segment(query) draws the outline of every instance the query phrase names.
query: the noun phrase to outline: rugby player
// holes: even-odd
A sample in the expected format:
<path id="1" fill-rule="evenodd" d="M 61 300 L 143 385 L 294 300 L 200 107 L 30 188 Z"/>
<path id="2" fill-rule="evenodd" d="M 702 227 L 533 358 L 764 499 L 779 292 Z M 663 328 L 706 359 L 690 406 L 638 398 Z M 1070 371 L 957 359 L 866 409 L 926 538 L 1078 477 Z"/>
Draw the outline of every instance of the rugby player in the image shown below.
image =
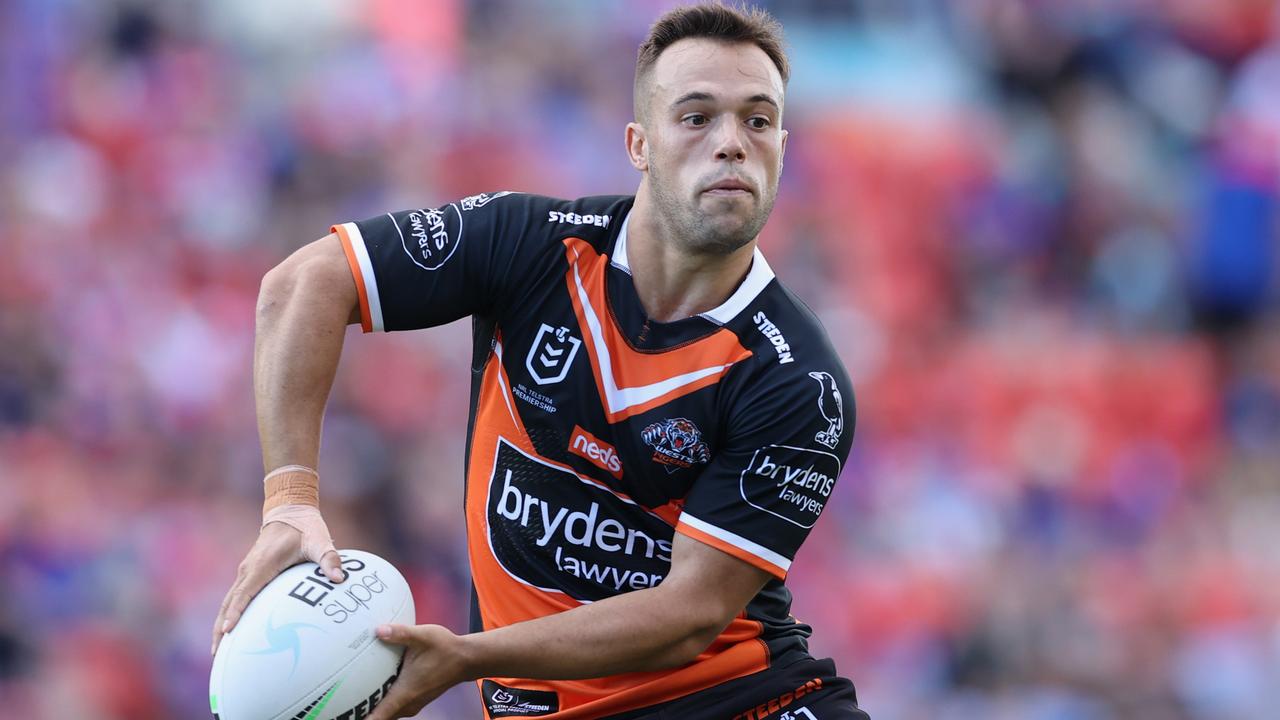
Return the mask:
<path id="1" fill-rule="evenodd" d="M 476 682 L 486 717 L 781 720 L 862 718 L 851 682 L 806 651 L 810 628 L 791 617 L 786 577 L 791 561 L 825 506 L 850 447 L 855 408 L 848 378 L 817 319 L 775 278 L 756 241 L 774 203 L 787 137 L 782 123 L 788 67 L 776 21 L 763 12 L 698 4 L 669 12 L 656 22 L 639 52 L 634 88 L 635 120 L 625 127 L 626 155 L 641 175 L 637 194 L 563 200 L 512 192 L 484 193 L 431 208 L 391 213 L 335 226 L 331 234 L 299 250 L 264 277 L 258 307 L 254 384 L 267 478 L 264 523 L 215 621 L 214 645 L 236 622 L 251 597 L 284 568 L 304 560 L 317 560 L 335 582 L 341 579 L 333 543 L 318 510 L 317 458 L 323 411 L 349 322 L 369 331 L 425 328 L 471 315 L 475 326 L 465 504 L 472 581 L 472 633 L 459 636 L 438 625 L 381 627 L 380 639 L 408 647 L 399 676 L 369 718 L 409 717 L 456 683 Z"/>

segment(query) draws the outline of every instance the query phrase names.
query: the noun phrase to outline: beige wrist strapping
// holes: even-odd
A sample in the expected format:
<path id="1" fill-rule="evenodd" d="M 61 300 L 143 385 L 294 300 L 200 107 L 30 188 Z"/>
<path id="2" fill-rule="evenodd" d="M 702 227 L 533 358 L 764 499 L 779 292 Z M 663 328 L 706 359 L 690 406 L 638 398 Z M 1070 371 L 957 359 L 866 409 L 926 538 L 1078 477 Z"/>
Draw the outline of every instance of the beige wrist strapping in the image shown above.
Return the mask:
<path id="1" fill-rule="evenodd" d="M 263 508 L 264 517 L 273 509 L 283 505 L 298 504 L 319 507 L 318 471 L 301 465 L 287 465 L 269 472 L 264 478 L 264 492 L 265 498 Z"/>

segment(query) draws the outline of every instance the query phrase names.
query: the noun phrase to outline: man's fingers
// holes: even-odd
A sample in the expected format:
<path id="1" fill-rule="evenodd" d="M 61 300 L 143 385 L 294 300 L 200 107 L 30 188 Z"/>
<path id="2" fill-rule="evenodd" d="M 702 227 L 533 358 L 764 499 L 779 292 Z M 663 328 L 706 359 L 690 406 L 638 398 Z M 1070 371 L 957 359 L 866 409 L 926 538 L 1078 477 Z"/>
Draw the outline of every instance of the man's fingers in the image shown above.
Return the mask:
<path id="1" fill-rule="evenodd" d="M 273 577 L 273 573 L 261 564 L 257 564 L 244 578 L 238 581 L 231 593 L 221 629 L 224 634 L 233 628 L 249 603 Z"/>
<path id="2" fill-rule="evenodd" d="M 367 720 L 390 720 L 397 718 L 406 717 L 401 711 L 415 699 L 407 688 L 402 675 L 392 685 L 382 699 L 367 718 Z"/>
<path id="3" fill-rule="evenodd" d="M 228 633 L 224 628 L 227 623 L 227 610 L 232 604 L 232 597 L 236 596 L 236 589 L 240 587 L 248 573 L 247 565 L 242 564 L 236 571 L 236 579 L 227 593 L 223 597 L 223 602 L 218 608 L 218 618 L 214 618 L 214 642 L 209 649 L 210 655 L 214 655 L 218 650 L 218 645 L 223 639 L 223 635 Z"/>
<path id="4" fill-rule="evenodd" d="M 238 574 L 236 579 L 232 586 L 224 596 L 219 609 L 213 628 L 212 636 L 211 655 L 215 653 L 224 632 L 223 628 L 226 617 L 227 610 L 230 604 L 232 597 L 235 593 L 243 578 L 243 574 Z"/>
<path id="5" fill-rule="evenodd" d="M 249 603 L 266 585 L 269 581 L 290 565 L 308 559 L 302 548 L 302 534 L 300 530 L 284 522 L 271 521 L 264 524 L 255 543 L 238 567 L 235 580 L 222 602 L 214 625 L 211 652 L 215 653 L 223 635 L 235 626 Z M 315 556 L 326 571 L 326 575 L 333 581 L 344 577 L 339 558 L 331 541 L 317 547 Z M 316 518 L 322 529 L 324 523 Z"/>
<path id="6" fill-rule="evenodd" d="M 341 560 L 335 548 L 331 549 L 323 554 L 319 561 L 319 565 L 324 569 L 326 575 L 331 582 L 340 583 L 346 579 L 347 575 L 346 571 L 341 568 Z"/>
<path id="7" fill-rule="evenodd" d="M 375 631 L 377 637 L 381 640 L 388 643 L 399 645 L 408 645 L 414 639 L 409 627 L 402 625 L 385 624 L 377 627 Z"/>

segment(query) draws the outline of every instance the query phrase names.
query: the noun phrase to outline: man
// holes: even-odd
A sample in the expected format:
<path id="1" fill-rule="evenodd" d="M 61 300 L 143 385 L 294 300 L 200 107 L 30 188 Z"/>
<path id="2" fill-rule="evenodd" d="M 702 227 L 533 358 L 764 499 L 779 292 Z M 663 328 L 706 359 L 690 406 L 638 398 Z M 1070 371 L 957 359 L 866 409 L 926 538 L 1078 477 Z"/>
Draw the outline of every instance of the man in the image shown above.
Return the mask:
<path id="1" fill-rule="evenodd" d="M 422 328 L 473 315 L 475 344 L 465 507 L 473 582 L 472 634 L 458 636 L 437 625 L 378 628 L 380 639 L 408 647 L 399 677 L 370 718 L 406 717 L 460 681 L 478 681 L 487 717 L 801 719 L 863 718 L 850 682 L 807 654 L 808 627 L 789 616 L 790 596 L 783 582 L 792 559 L 822 511 L 850 448 L 854 414 L 849 380 L 815 317 L 777 281 L 755 243 L 774 202 L 787 137 L 781 126 L 788 68 L 776 23 L 767 14 L 699 4 L 660 17 L 641 49 L 635 80 L 635 120 L 626 127 L 627 156 L 642 176 L 636 196 L 561 200 L 508 192 L 477 195 L 439 208 L 395 213 L 334 227 L 334 233 L 300 250 L 265 276 L 259 301 L 255 385 L 267 480 L 264 525 L 219 613 L 213 640 L 232 627 L 250 598 L 286 566 L 311 558 L 340 580 L 336 553 L 319 513 L 316 465 L 323 408 L 341 352 L 345 324 L 360 321 L 365 331 Z"/>

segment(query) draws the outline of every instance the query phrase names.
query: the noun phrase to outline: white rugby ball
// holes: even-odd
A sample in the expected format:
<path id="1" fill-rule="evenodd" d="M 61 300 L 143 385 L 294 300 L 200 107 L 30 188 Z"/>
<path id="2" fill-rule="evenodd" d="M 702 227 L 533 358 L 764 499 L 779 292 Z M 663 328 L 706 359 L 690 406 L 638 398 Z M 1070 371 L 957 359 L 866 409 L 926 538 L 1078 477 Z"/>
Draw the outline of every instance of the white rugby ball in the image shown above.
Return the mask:
<path id="1" fill-rule="evenodd" d="M 210 706 L 217 720 L 352 720 L 365 717 L 397 676 L 404 648 L 378 641 L 374 631 L 379 624 L 414 624 L 415 608 L 408 584 L 394 566 L 374 554 L 356 550 L 341 550 L 342 567 L 348 574 L 344 583 L 332 584 L 315 562 L 291 567 L 273 580 L 251 601 L 235 627 L 220 642 L 210 673 Z"/>

